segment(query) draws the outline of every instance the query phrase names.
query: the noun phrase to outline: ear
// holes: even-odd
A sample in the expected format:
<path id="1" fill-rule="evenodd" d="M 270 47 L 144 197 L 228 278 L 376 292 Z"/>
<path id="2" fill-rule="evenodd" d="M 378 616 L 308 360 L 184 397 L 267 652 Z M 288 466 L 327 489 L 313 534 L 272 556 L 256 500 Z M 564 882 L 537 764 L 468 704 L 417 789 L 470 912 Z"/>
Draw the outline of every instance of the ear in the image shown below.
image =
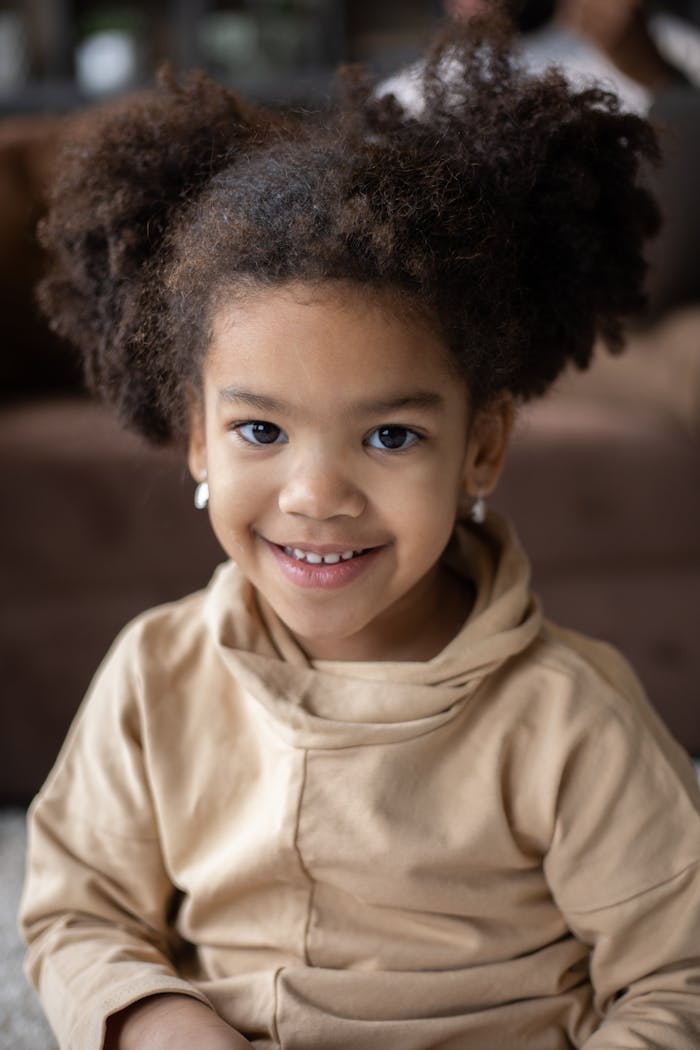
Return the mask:
<path id="1" fill-rule="evenodd" d="M 488 495 L 495 489 L 503 468 L 515 419 L 516 411 L 513 397 L 509 394 L 503 394 L 494 399 L 476 413 L 472 419 L 469 432 L 462 479 L 465 492 L 474 497 Z"/>
<path id="2" fill-rule="evenodd" d="M 207 452 L 205 418 L 204 408 L 201 395 L 191 387 L 187 391 L 189 422 L 188 455 L 188 464 L 191 475 L 196 482 L 201 482 L 207 475 Z"/>

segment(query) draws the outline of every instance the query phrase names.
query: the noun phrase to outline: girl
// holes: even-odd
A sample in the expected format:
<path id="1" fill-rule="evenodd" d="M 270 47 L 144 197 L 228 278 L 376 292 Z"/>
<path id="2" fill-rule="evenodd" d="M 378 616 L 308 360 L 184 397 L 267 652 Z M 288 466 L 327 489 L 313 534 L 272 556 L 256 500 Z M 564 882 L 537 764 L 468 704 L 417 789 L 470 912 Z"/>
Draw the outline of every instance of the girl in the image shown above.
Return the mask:
<path id="1" fill-rule="evenodd" d="M 65 1050 L 231 1050 L 246 1047 L 310 1050 L 520 1050 L 694 1048 L 700 1039 L 700 804 L 691 766 L 660 724 L 623 661 L 610 649 L 547 623 L 529 589 L 527 560 L 507 522 L 484 509 L 502 468 L 517 403 L 545 390 L 569 361 L 586 368 L 596 334 L 619 346 L 622 317 L 641 303 L 642 243 L 656 225 L 655 207 L 636 181 L 640 160 L 655 154 L 649 128 L 600 92 L 572 93 L 556 73 L 536 81 L 514 68 L 504 30 L 494 23 L 437 46 L 424 68 L 422 111 L 415 117 L 352 75 L 341 112 L 319 121 L 257 112 L 203 77 L 131 101 L 84 134 L 61 172 L 43 238 L 56 263 L 40 294 L 58 330 L 82 346 L 91 385 L 115 405 L 123 421 L 155 440 L 186 444 L 197 497 L 229 558 L 204 592 L 146 614 L 126 629 L 110 652 L 31 815 L 29 871 L 22 912 L 30 972 Z"/>

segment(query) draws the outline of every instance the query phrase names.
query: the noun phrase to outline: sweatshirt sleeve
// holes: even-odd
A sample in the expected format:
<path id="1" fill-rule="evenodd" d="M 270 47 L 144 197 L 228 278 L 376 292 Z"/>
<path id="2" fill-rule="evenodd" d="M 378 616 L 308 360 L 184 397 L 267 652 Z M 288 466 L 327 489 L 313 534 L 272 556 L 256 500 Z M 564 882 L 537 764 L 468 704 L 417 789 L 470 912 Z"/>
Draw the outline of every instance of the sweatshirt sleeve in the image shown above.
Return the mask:
<path id="1" fill-rule="evenodd" d="M 581 732 L 561 773 L 555 832 L 544 867 L 552 893 L 574 935 L 590 946 L 590 974 L 600 1025 L 584 1042 L 582 1050 L 696 1050 L 700 1043 L 700 795 L 692 766 L 648 704 L 636 682 L 629 677 L 624 697 L 599 682 L 604 701 L 597 720 Z"/>
<path id="2" fill-rule="evenodd" d="M 28 945 L 26 969 L 38 992 L 62 1050 L 101 1050 L 107 1017 L 141 998 L 164 992 L 186 993 L 206 1002 L 205 997 L 177 975 L 172 961 L 178 946 L 168 920 L 178 898 L 165 868 L 159 840 L 157 815 L 149 789 L 146 758 L 142 738 L 141 684 L 134 654 L 134 627 L 118 641 L 98 674 L 72 728 L 51 775 L 30 808 L 27 872 L 19 922 Z"/>

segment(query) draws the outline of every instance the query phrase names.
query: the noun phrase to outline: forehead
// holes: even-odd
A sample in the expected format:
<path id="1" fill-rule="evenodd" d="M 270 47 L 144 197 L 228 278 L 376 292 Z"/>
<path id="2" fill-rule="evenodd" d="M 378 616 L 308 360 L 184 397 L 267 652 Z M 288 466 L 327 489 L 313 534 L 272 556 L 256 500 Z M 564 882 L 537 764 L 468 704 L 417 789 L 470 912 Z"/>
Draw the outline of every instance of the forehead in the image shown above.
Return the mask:
<path id="1" fill-rule="evenodd" d="M 330 384 L 341 390 L 394 389 L 397 384 L 442 389 L 459 382 L 445 340 L 425 315 L 401 302 L 397 297 L 341 282 L 316 285 L 289 285 L 221 298 L 212 318 L 210 347 L 205 364 L 205 375 L 219 383 L 254 379 L 268 387 L 292 383 L 295 388 L 306 387 L 310 390 Z"/>

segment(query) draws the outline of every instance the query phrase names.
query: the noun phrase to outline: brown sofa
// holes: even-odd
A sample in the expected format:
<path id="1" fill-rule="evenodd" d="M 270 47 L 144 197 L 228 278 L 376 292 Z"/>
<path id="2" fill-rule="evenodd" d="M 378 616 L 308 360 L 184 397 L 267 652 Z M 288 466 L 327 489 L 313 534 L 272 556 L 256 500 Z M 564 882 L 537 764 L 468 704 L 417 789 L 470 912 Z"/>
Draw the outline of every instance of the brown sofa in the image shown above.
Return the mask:
<path id="1" fill-rule="evenodd" d="M 551 618 L 618 645 L 634 665 L 650 696 L 671 729 L 691 753 L 700 756 L 700 307 L 677 312 L 645 333 L 632 337 L 626 355 L 614 359 L 601 355 L 589 373 L 566 376 L 549 398 L 525 411 L 497 499 L 512 515 L 533 561 L 535 585 Z"/>
<path id="2" fill-rule="evenodd" d="M 0 135 L 0 225 L 0 293 L 5 331 L 12 335 L 4 356 L 0 432 L 0 573 L 3 599 L 0 609 L 0 801 L 27 802 L 46 774 L 94 670 L 119 628 L 139 610 L 203 586 L 222 555 L 203 515 L 192 508 L 192 485 L 180 456 L 153 449 L 118 429 L 107 412 L 79 392 L 71 353 L 52 338 L 33 310 L 30 288 L 41 262 L 31 232 L 57 141 L 71 121 L 6 121 Z M 615 642 L 632 660 L 663 717 L 689 751 L 700 755 L 700 643 L 700 309 L 681 310 L 633 340 L 633 349 L 617 362 L 602 358 L 590 375 L 567 378 L 549 399 L 524 411 L 496 503 L 512 515 L 533 558 L 535 586 L 552 618 Z"/>

